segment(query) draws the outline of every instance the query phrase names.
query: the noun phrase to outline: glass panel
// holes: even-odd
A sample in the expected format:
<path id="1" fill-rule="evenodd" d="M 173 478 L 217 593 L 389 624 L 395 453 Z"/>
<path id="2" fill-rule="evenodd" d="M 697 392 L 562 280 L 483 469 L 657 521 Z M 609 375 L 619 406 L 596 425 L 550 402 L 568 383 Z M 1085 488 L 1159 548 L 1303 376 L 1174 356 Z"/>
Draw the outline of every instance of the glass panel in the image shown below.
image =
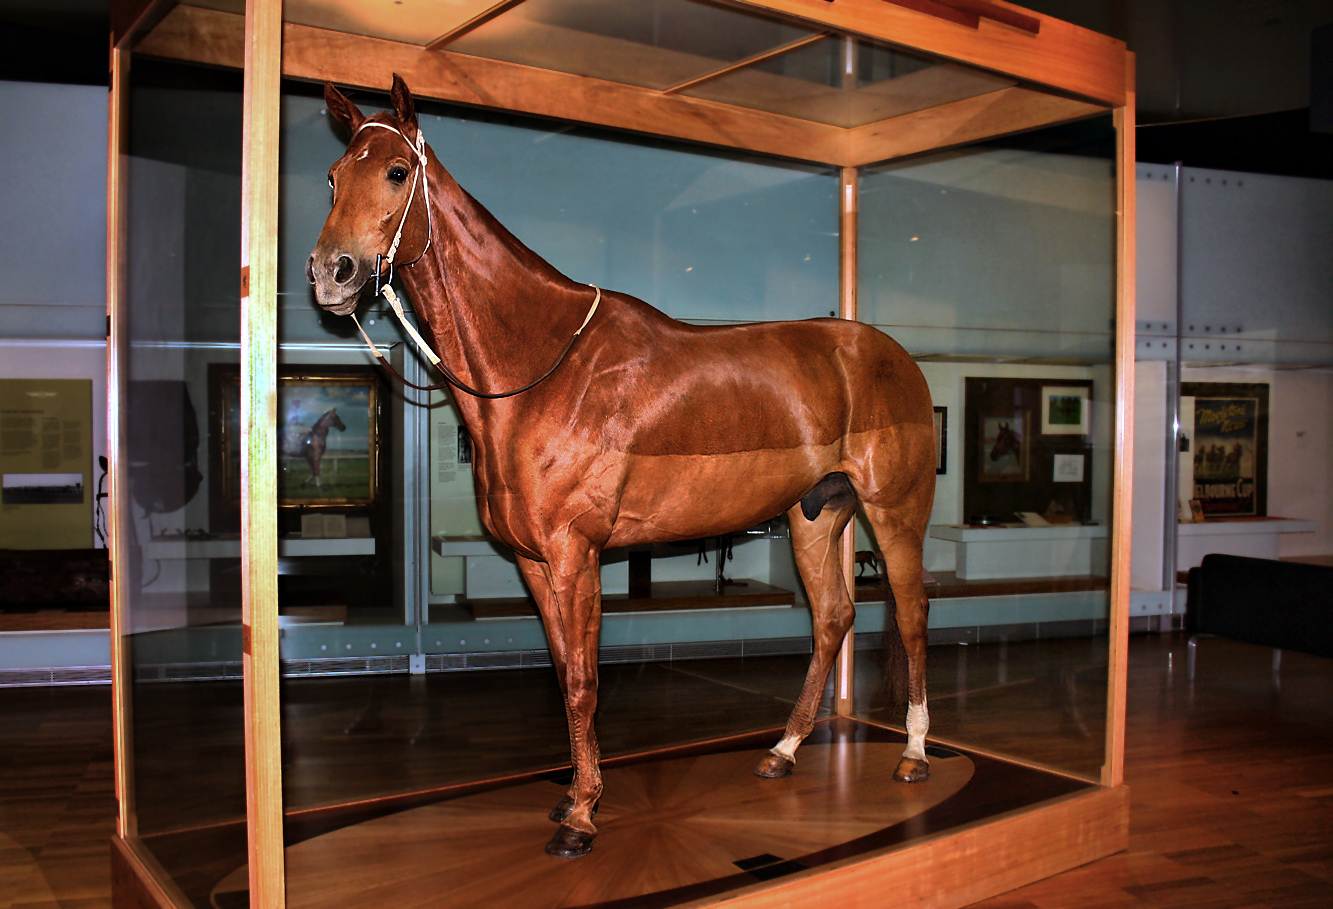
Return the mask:
<path id="1" fill-rule="evenodd" d="M 854 127 L 1016 85 L 1015 81 L 869 42 L 837 37 L 827 37 L 683 90 L 682 94 L 845 127 Z"/>
<path id="2" fill-rule="evenodd" d="M 1113 401 L 1114 183 L 1105 122 L 1085 132 L 1049 131 L 1002 145 L 932 156 L 865 174 L 860 202 L 862 317 L 898 337 L 920 361 L 942 416 L 941 472 L 925 559 L 935 601 L 929 674 L 935 736 L 1093 777 L 1102 760 L 1106 672 L 1105 614 Z M 288 85 L 283 110 L 279 421 L 304 438 L 335 405 L 349 417 L 328 430 L 320 483 L 310 462 L 290 456 L 281 524 L 282 701 L 289 894 L 310 896 L 330 872 L 386 879 L 378 862 L 399 847 L 354 850 L 335 870 L 315 838 L 418 803 L 443 802 L 486 789 L 503 801 L 514 777 L 558 791 L 568 756 L 563 696 L 513 555 L 487 537 L 474 501 L 475 431 L 451 402 L 378 383 L 349 321 L 316 310 L 303 266 L 330 206 L 324 174 L 345 149 L 314 88 Z M 130 429 L 139 553 L 130 586 L 135 687 L 136 811 L 148 847 L 196 905 L 241 905 L 245 895 L 237 545 L 227 484 L 237 329 L 240 89 L 237 76 L 136 60 L 131 176 L 131 375 L 136 395 L 169 383 L 196 403 L 193 433 L 184 403 L 132 405 L 132 421 L 153 416 L 151 429 Z M 834 172 L 422 103 L 423 132 L 457 181 L 536 253 L 573 278 L 637 295 L 677 318 L 700 324 L 830 315 L 838 297 L 838 181 Z M 805 677 L 812 625 L 783 520 L 761 520 L 733 535 L 605 553 L 599 730 L 602 756 L 619 759 L 670 748 L 744 738 L 744 773 L 775 740 Z M 822 728 L 813 744 L 898 741 L 875 725 L 901 725 L 902 705 L 883 586 L 873 565 L 858 589 L 857 711 L 872 723 Z M 363 323 L 409 378 L 433 380 L 378 302 L 363 303 Z M 173 508 L 193 474 L 155 467 L 196 439 L 200 493 Z M 989 555 L 975 534 L 1006 533 L 1040 564 L 1014 577 L 1018 557 Z M 428 829 L 480 839 L 486 817 L 465 806 Z M 524 829 L 512 839 L 539 861 L 542 836 Z M 1000 424 L 1021 425 L 1017 453 L 1000 445 Z"/>
<path id="3" fill-rule="evenodd" d="M 1333 243 L 1333 188 L 1328 181 L 1190 168 L 1180 172 L 1181 247 L 1179 256 L 1180 268 L 1182 359 L 1190 365 L 1279 364 L 1286 366 L 1327 366 L 1333 363 L 1333 314 L 1327 302 L 1333 283 L 1333 264 L 1326 252 Z M 1255 307 L 1254 300 L 1282 300 L 1282 305 Z"/>
<path id="4" fill-rule="evenodd" d="M 418 101 L 425 136 L 458 182 L 536 252 L 576 279 L 634 294 L 681 318 L 706 323 L 828 315 L 837 298 L 837 182 L 827 169 L 774 163 L 493 115 L 479 115 Z M 426 396 L 392 391 L 418 435 L 385 459 L 403 472 L 402 488 L 428 488 L 431 511 L 415 556 L 421 564 L 403 583 L 423 585 L 425 619 L 419 639 L 428 677 L 289 678 L 284 686 L 284 736 L 295 765 L 284 781 L 288 810 L 316 809 L 557 766 L 568 758 L 564 712 L 541 625 L 531 610 L 511 553 L 487 537 L 477 512 L 469 438 L 456 409 L 443 393 Z M 628 599 L 630 554 L 607 552 L 603 573 L 608 609 L 603 635 L 602 753 L 611 755 L 782 725 L 804 674 L 810 623 L 799 592 L 784 527 L 760 526 L 733 540 L 726 568 L 728 603 L 714 597 L 719 543 L 714 539 L 647 551 L 653 580 L 685 595 L 669 612 L 623 612 L 613 601 Z M 322 100 L 293 85 L 284 101 L 283 337 L 307 359 L 326 357 L 348 331 L 345 319 L 313 313 L 303 265 L 328 212 L 327 169 L 343 152 L 343 135 L 322 116 Z M 337 670 L 336 656 L 412 653 L 418 648 L 412 628 L 352 624 L 341 627 L 287 626 L 283 655 L 316 672 Z M 643 703 L 699 704 L 680 712 L 680 724 L 644 723 Z M 371 304 L 362 322 L 389 343 L 400 335 L 377 304 Z M 346 357 L 366 359 L 365 349 L 345 348 Z M 721 661 L 687 659 L 712 654 L 733 655 Z M 503 704 L 504 722 L 486 718 Z"/>
<path id="5" fill-rule="evenodd" d="M 215 494 L 225 466 L 211 457 L 210 370 L 217 364 L 237 365 L 241 84 L 239 75 L 136 59 L 131 71 L 127 176 L 128 281 L 126 298 L 129 344 L 122 354 L 128 379 L 125 433 L 130 501 L 120 503 L 125 520 L 118 530 L 128 542 L 127 580 L 133 761 L 133 811 L 141 840 L 195 906 L 209 906 L 208 871 L 219 877 L 244 859 L 246 838 L 242 706 L 239 570 L 240 537 L 216 524 Z"/>
<path id="6" fill-rule="evenodd" d="M 930 385 L 941 435 L 936 493 L 924 564 L 932 604 L 928 675 L 931 735 L 1096 778 L 1103 761 L 1107 662 L 1109 535 L 1114 430 L 1115 203 L 1114 128 L 1109 117 L 870 170 L 862 179 L 860 199 L 861 317 L 883 328 L 915 354 Z M 892 633 L 857 661 L 857 707 L 859 714 L 901 724 L 905 705 L 900 644 Z M 878 607 L 859 608 L 857 632 L 873 632 L 887 621 Z M 887 596 L 877 578 L 858 585 L 858 598 L 870 603 Z M 859 548 L 870 549 L 868 529 L 862 524 Z"/>
<path id="7" fill-rule="evenodd" d="M 352 34 L 424 46 L 494 6 L 496 0 L 433 0 L 429 2 L 405 3 L 401 0 L 285 0 L 283 7 L 284 21 Z M 190 0 L 186 5 L 244 14 L 244 0 Z"/>
<path id="8" fill-rule="evenodd" d="M 750 13 L 737 8 L 692 0 L 643 0 L 631 4 L 615 0 L 528 0 L 449 43 L 448 50 L 657 89 L 665 89 L 688 82 L 735 63 L 818 33 L 813 29 Z"/>

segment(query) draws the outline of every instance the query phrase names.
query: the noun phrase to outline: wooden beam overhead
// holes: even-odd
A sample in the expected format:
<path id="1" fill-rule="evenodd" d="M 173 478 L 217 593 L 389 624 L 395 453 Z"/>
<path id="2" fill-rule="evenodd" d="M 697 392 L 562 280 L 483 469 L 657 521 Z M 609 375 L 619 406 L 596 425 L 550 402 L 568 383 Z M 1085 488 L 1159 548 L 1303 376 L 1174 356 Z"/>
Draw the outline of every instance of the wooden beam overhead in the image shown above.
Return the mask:
<path id="1" fill-rule="evenodd" d="M 427 45 L 427 50 L 434 51 L 439 51 L 458 38 L 524 1 L 525 0 L 499 0 L 489 8 L 438 37 Z"/>
<path id="2" fill-rule="evenodd" d="M 873 123 L 849 131 L 846 159 L 849 164 L 864 165 L 968 144 L 1001 136 L 1107 113 L 1108 108 L 1089 102 L 1052 95 L 1026 88 L 1013 87 Z"/>
<path id="3" fill-rule="evenodd" d="M 111 0 L 109 10 L 111 44 L 113 48 L 129 49 L 134 41 L 151 31 L 170 11 L 175 4 L 175 0 Z"/>
<path id="4" fill-rule="evenodd" d="M 1125 105 L 1126 49 L 1122 41 L 1049 17 L 1033 14 L 1038 26 L 1037 35 L 985 18 L 976 28 L 877 0 L 732 0 L 737 4 L 799 19 L 829 28 L 866 36 L 906 49 L 969 64 L 1103 103 L 1112 108 Z"/>
<path id="5" fill-rule="evenodd" d="M 1034 35 L 1040 32 L 1041 20 L 1035 16 L 986 0 L 936 0 L 956 9 L 975 14 L 980 18 L 989 19 L 1029 33 Z M 899 0 L 889 0 L 889 2 L 899 2 Z"/>
<path id="6" fill-rule="evenodd" d="M 858 166 L 1090 116 L 1106 110 L 1104 106 L 1023 88 L 1007 89 L 850 129 L 637 87 L 445 51 L 430 52 L 416 46 L 287 23 L 284 29 L 283 72 L 288 77 L 385 91 L 395 72 L 401 73 L 418 96 L 472 106 L 509 111 L 838 166 Z M 183 5 L 173 10 L 136 50 L 142 54 L 239 69 L 243 61 L 243 17 Z"/>
<path id="7" fill-rule="evenodd" d="M 445 51 L 430 52 L 418 46 L 290 24 L 284 27 L 283 70 L 287 77 L 385 91 L 398 72 L 418 96 L 467 105 L 552 118 L 821 163 L 841 164 L 846 142 L 846 129 L 684 96 L 664 95 L 654 90 Z M 243 19 L 233 14 L 185 6 L 177 7 L 137 49 L 141 54 L 238 69 L 243 58 Z"/>
<path id="8" fill-rule="evenodd" d="M 714 71 L 662 90 L 662 94 L 674 94 L 759 63 L 788 53 L 831 36 L 824 33 L 809 35 L 779 47 L 756 54 Z"/>

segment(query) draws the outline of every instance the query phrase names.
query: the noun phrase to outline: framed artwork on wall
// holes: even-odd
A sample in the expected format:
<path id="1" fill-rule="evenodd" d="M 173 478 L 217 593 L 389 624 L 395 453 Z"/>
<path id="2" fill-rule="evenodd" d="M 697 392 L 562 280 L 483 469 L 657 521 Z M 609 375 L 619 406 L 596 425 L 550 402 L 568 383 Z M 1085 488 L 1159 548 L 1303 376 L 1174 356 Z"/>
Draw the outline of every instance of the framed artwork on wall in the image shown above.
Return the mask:
<path id="1" fill-rule="evenodd" d="M 277 423 L 278 459 L 278 497 L 280 508 L 372 508 L 380 500 L 381 399 L 380 378 L 373 370 L 359 367 L 313 368 L 283 371 L 278 380 Z M 240 373 L 234 365 L 213 367 L 211 436 L 214 500 L 232 509 L 240 504 Z"/>
<path id="2" fill-rule="evenodd" d="M 1041 390 L 1041 431 L 1043 435 L 1067 435 L 1086 436 L 1090 430 L 1090 389 L 1082 386 L 1043 386 Z"/>
<path id="3" fill-rule="evenodd" d="M 984 408 L 980 414 L 980 445 L 976 451 L 978 458 L 978 477 L 981 482 L 1028 482 L 1030 473 L 1030 414 L 1025 409 L 1002 406 L 997 410 Z"/>
<path id="4" fill-rule="evenodd" d="M 948 430 L 947 407 L 937 406 L 934 409 L 934 423 L 936 446 L 936 475 L 943 475 L 947 473 L 947 434 Z"/>
<path id="5" fill-rule="evenodd" d="M 1186 382 L 1181 384 L 1181 396 L 1194 399 L 1193 452 L 1193 490 L 1189 498 L 1199 502 L 1203 519 L 1267 516 L 1266 492 L 1268 443 L 1269 385 L 1261 383 L 1200 383 Z"/>
<path id="6" fill-rule="evenodd" d="M 1073 378 L 1021 378 L 983 376 L 964 379 L 964 468 L 962 482 L 964 521 L 975 524 L 1016 523 L 1020 513 L 1039 516 L 1047 523 L 1079 523 L 1091 521 L 1093 381 Z"/>

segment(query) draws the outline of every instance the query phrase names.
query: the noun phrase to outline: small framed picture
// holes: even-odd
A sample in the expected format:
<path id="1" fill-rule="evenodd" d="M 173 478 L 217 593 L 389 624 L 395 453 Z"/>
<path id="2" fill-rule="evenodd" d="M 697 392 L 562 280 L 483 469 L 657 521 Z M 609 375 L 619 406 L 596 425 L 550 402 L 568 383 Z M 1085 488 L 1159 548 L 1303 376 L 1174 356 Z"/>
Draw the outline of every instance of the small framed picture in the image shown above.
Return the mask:
<path id="1" fill-rule="evenodd" d="M 1087 435 L 1090 430 L 1090 388 L 1083 386 L 1043 386 L 1041 390 L 1041 434 L 1046 435 Z"/>
<path id="2" fill-rule="evenodd" d="M 1029 478 L 1029 413 L 1020 409 L 1007 412 L 1003 414 L 995 413 L 981 414 L 979 436 L 981 444 L 977 452 L 979 463 L 979 481 L 984 482 L 1027 482 Z"/>
<path id="3" fill-rule="evenodd" d="M 934 424 L 936 444 L 936 475 L 943 475 L 947 473 L 947 407 L 937 406 L 934 409 Z"/>
<path id="4" fill-rule="evenodd" d="M 1052 481 L 1056 483 L 1082 483 L 1085 475 L 1085 454 L 1055 453 L 1053 457 Z"/>
<path id="5" fill-rule="evenodd" d="M 1205 521 L 1205 516 L 1202 501 L 1199 499 L 1190 499 L 1189 504 L 1191 522 L 1196 523 L 1201 523 Z"/>

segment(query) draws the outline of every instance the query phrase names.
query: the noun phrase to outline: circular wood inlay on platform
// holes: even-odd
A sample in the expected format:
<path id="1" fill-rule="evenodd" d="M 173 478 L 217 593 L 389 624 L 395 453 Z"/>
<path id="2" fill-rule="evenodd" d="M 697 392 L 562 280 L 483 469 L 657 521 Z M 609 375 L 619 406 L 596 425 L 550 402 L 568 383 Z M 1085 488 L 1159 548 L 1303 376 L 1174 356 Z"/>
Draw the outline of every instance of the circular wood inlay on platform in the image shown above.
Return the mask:
<path id="1" fill-rule="evenodd" d="M 719 893 L 806 868 L 801 858 L 859 839 L 915 816 L 959 792 L 973 776 L 973 762 L 964 755 L 932 758 L 932 779 L 922 784 L 901 784 L 890 778 L 904 744 L 879 742 L 838 742 L 802 746 L 794 775 L 778 780 L 757 779 L 751 771 L 761 754 L 752 749 L 643 762 L 604 770 L 604 794 L 596 820 L 599 831 L 592 854 L 575 860 L 548 857 L 542 849 L 555 828 L 545 817 L 562 795 L 565 787 L 540 780 L 437 803 L 343 828 L 291 846 L 286 850 L 287 904 L 292 909 L 376 909 L 427 906 L 551 909 L 610 903 L 660 905 L 704 895 L 692 888 L 717 881 Z M 229 909 L 247 888 L 244 866 L 220 882 L 212 894 L 215 908 Z"/>

